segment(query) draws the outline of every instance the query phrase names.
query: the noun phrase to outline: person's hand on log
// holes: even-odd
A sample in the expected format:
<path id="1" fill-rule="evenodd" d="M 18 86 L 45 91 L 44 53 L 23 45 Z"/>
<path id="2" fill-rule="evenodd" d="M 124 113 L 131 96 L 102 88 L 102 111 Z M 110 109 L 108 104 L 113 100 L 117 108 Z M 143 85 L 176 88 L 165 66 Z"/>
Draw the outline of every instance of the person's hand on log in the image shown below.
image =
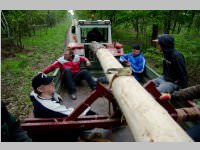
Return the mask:
<path id="1" fill-rule="evenodd" d="M 130 64 L 126 59 L 123 63 L 125 67 L 130 67 Z"/>
<path id="2" fill-rule="evenodd" d="M 161 102 L 162 101 L 166 101 L 171 99 L 171 95 L 168 93 L 162 93 L 160 97 Z"/>

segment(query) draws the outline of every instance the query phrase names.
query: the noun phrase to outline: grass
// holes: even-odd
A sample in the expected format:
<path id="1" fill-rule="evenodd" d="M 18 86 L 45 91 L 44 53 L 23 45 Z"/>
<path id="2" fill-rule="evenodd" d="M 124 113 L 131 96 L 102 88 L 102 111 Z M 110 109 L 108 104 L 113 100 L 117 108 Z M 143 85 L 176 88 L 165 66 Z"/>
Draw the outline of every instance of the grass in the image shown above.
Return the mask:
<path id="1" fill-rule="evenodd" d="M 35 74 L 36 75 L 39 72 L 45 67 L 49 65 L 54 61 L 62 54 L 62 50 L 64 47 L 64 43 L 66 35 L 66 31 L 68 30 L 70 24 L 71 23 L 67 20 L 59 24 L 54 27 L 48 29 L 46 34 L 45 30 L 38 31 L 35 36 L 29 37 L 23 37 L 23 43 L 26 49 L 22 51 L 24 52 L 19 53 L 13 58 L 6 58 L 2 60 L 1 70 L 2 74 L 1 78 L 2 84 L 2 98 L 8 105 L 8 110 L 12 113 L 18 118 L 22 120 L 29 114 L 32 109 L 32 104 L 29 97 L 29 93 L 32 91 L 31 80 Z"/>

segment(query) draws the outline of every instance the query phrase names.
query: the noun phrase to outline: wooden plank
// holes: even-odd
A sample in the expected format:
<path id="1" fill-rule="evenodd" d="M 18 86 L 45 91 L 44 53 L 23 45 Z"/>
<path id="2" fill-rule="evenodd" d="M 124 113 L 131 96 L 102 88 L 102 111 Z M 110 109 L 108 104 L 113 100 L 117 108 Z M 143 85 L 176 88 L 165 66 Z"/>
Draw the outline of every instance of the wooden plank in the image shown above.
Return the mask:
<path id="1" fill-rule="evenodd" d="M 180 141 L 191 142 L 193 141 L 181 127 L 176 123 L 162 106 L 156 102 L 150 94 L 131 76 L 122 76 L 116 78 L 113 82 L 111 87 L 113 93 L 126 119 L 131 131 L 133 136 L 136 141 L 160 142 L 167 142 L 171 141 L 175 142 Z M 114 58 L 110 51 L 97 42 L 92 42 L 92 49 L 96 54 L 97 57 L 100 62 L 103 69 L 105 73 L 110 68 L 123 68 L 121 64 Z M 111 81 L 114 74 L 105 74 L 109 82 Z"/>

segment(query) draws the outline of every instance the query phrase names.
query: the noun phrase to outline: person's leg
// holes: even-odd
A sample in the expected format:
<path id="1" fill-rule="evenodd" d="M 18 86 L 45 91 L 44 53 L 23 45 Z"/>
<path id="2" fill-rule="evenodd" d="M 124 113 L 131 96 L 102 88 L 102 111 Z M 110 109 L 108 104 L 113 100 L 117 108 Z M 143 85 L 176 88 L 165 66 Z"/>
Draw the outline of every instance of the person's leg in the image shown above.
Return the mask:
<path id="1" fill-rule="evenodd" d="M 162 93 L 171 93 L 177 89 L 178 87 L 178 85 L 174 84 L 175 83 L 164 81 L 166 82 L 162 82 L 157 88 L 159 92 L 160 91 Z"/>
<path id="2" fill-rule="evenodd" d="M 109 82 L 106 77 L 100 77 L 97 79 L 97 83 L 98 82 L 105 84 L 109 84 Z"/>
<path id="3" fill-rule="evenodd" d="M 141 80 L 140 79 L 139 74 L 135 73 L 132 73 L 132 74 L 137 81 Z"/>
<path id="4" fill-rule="evenodd" d="M 192 139 L 196 142 L 200 142 L 200 124 L 197 125 L 193 127 L 188 130 L 187 131 L 187 132 Z"/>
<path id="5" fill-rule="evenodd" d="M 137 81 L 142 81 L 144 74 L 145 73 L 132 73 L 132 74 L 135 78 Z"/>
<path id="6" fill-rule="evenodd" d="M 163 76 L 159 77 L 158 77 L 152 80 L 156 87 L 157 87 L 164 82 L 166 81 L 163 79 Z"/>
<path id="7" fill-rule="evenodd" d="M 76 87 L 73 77 L 73 75 L 70 69 L 66 68 L 63 72 L 63 75 L 64 83 L 68 89 L 69 94 L 76 93 Z"/>
<path id="8" fill-rule="evenodd" d="M 81 71 L 75 74 L 74 76 L 74 80 L 78 85 L 82 80 L 86 80 L 90 88 L 93 90 L 96 88 L 96 83 L 90 74 L 87 70 L 81 70 Z"/>

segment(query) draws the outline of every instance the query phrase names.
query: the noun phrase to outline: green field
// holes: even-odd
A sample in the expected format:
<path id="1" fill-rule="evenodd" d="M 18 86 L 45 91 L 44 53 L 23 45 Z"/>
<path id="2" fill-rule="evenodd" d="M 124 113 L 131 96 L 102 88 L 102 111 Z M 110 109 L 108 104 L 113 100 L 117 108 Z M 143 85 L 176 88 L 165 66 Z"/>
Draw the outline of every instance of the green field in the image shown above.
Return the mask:
<path id="1" fill-rule="evenodd" d="M 33 77 L 35 75 L 58 58 L 62 54 L 64 46 L 64 42 L 66 37 L 66 32 L 70 25 L 70 21 L 65 21 L 62 23 L 58 24 L 54 27 L 48 29 L 46 33 L 46 30 L 37 31 L 35 36 L 23 38 L 23 43 L 25 47 L 23 51 L 17 54 L 16 53 L 16 57 L 10 58 L 6 58 L 2 60 L 1 70 L 2 74 L 1 76 L 2 86 L 2 99 L 6 99 L 5 100 L 8 105 L 8 108 L 10 112 L 21 119 L 22 119 L 28 115 L 32 109 L 32 104 L 29 98 L 29 93 L 32 91 L 31 80 Z"/>

